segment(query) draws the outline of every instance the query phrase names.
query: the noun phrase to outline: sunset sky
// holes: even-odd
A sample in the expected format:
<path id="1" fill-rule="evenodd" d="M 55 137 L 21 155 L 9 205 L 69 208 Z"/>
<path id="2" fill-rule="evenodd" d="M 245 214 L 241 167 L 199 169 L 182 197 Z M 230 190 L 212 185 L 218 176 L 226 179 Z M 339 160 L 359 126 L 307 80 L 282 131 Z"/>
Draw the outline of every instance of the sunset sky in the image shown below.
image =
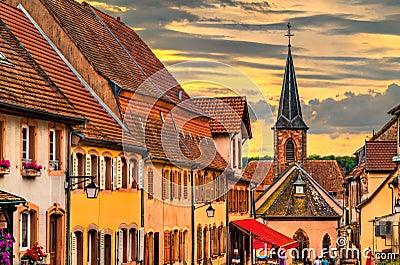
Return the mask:
<path id="1" fill-rule="evenodd" d="M 257 95 L 253 88 L 241 87 L 239 94 L 246 96 L 252 108 L 269 106 L 275 114 L 280 94 L 287 52 L 286 23 L 292 23 L 292 49 L 304 119 L 310 128 L 308 139 L 308 154 L 322 154 L 349 155 L 362 146 L 367 136 L 380 129 L 390 118 L 386 111 L 400 103 L 400 50 L 400 2 L 396 0 L 343 0 L 339 1 L 323 0 L 293 1 L 275 0 L 271 1 L 195 0 L 96 0 L 89 3 L 115 17 L 121 17 L 121 21 L 136 30 L 167 67 L 177 63 L 196 60 L 219 62 L 236 68 L 251 78 L 262 92 L 264 97 Z M 192 83 L 183 86 L 191 96 L 225 96 L 231 90 L 222 88 L 214 83 Z M 227 73 L 216 72 L 215 66 L 193 68 L 190 76 L 200 80 L 211 78 L 219 80 L 234 78 Z M 265 117 L 258 117 L 261 125 L 268 131 L 268 143 L 262 153 L 272 154 L 271 120 Z M 253 143 L 250 148 L 252 153 L 257 151 L 260 131 L 256 128 Z M 175 66 L 177 72 L 183 69 Z"/>

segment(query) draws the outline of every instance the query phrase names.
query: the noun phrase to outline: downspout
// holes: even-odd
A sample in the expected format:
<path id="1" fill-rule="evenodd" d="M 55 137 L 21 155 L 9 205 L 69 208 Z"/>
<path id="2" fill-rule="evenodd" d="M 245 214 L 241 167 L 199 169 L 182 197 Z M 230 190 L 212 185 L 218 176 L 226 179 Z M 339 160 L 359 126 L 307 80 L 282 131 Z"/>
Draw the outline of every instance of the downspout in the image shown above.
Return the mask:
<path id="1" fill-rule="evenodd" d="M 195 263 L 195 256 L 194 258 L 195 252 L 195 216 L 194 211 L 195 213 L 194 194 L 194 167 L 192 164 L 190 173 L 191 183 L 191 208 L 192 206 L 191 216 L 192 230 L 191 228 L 192 238 L 192 250 L 191 257 L 192 261 L 191 264 L 194 265 Z"/>
<path id="2" fill-rule="evenodd" d="M 71 129 L 68 133 L 68 148 L 67 153 L 68 169 L 66 173 L 65 190 L 66 188 L 66 209 L 67 213 L 66 228 L 66 265 L 70 265 L 71 264 L 70 255 L 70 239 L 71 223 L 70 225 L 71 217 L 71 187 L 70 189 L 71 184 L 70 173 L 72 170 L 72 164 L 70 160 L 71 155 L 72 135 L 73 134 L 77 133 L 85 129 L 87 120 L 86 119 L 82 127 L 78 129 L 74 130 Z"/>
<path id="3" fill-rule="evenodd" d="M 230 254 L 230 242 L 229 238 L 230 240 L 229 218 L 229 179 L 227 176 L 225 185 L 226 191 L 226 198 L 225 202 L 226 212 L 226 264 L 230 264 L 229 260 Z M 234 172 L 233 173 L 234 175 Z"/>
<path id="4" fill-rule="evenodd" d="M 141 159 L 143 160 L 142 167 L 142 172 L 143 176 L 142 177 L 142 181 L 143 185 L 142 186 L 140 182 L 141 190 L 141 228 L 143 228 L 143 233 L 145 233 L 144 227 L 145 225 L 145 215 L 144 211 L 145 207 L 145 197 L 144 186 L 146 173 L 145 172 L 145 165 L 146 161 L 151 159 L 152 157 L 147 152 L 142 154 L 146 154 L 146 156 Z M 145 260 L 145 256 L 144 254 L 142 261 L 141 260 L 141 264 L 144 264 Z M 147 242 L 144 242 L 144 244 L 145 246 Z M 144 250 L 143 252 L 145 254 Z M 144 238 L 146 238 L 145 236 Z M 153 254 L 155 254 L 154 252 Z"/>

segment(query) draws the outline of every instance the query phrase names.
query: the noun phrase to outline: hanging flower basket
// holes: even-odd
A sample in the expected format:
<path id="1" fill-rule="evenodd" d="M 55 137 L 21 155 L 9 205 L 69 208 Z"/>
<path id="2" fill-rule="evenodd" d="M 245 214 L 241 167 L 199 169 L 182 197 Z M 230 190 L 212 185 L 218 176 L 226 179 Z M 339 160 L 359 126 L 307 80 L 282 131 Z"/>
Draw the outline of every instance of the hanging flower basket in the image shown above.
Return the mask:
<path id="1" fill-rule="evenodd" d="M 10 172 L 10 161 L 8 160 L 3 159 L 1 160 L 0 161 L 0 175 L 2 175 L 9 174 Z"/>
<path id="2" fill-rule="evenodd" d="M 23 165 L 22 174 L 23 177 L 37 177 L 41 176 L 41 172 L 42 166 L 37 164 L 34 162 L 23 162 L 22 165 Z"/>

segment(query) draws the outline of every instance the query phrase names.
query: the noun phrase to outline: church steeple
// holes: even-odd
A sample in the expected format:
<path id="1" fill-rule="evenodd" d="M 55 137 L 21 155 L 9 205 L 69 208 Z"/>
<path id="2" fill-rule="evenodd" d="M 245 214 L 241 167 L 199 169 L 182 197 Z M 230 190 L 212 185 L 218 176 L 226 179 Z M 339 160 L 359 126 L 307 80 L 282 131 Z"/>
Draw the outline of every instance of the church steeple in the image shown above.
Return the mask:
<path id="1" fill-rule="evenodd" d="M 301 109 L 296 79 L 295 72 L 291 51 L 291 47 L 290 38 L 295 35 L 290 32 L 291 26 L 288 22 L 288 34 L 284 35 L 289 38 L 288 51 L 288 55 L 287 57 L 285 71 L 280 100 L 278 113 L 277 120 L 275 124 L 276 128 L 288 129 L 292 129 L 309 130 L 303 119 Z"/>

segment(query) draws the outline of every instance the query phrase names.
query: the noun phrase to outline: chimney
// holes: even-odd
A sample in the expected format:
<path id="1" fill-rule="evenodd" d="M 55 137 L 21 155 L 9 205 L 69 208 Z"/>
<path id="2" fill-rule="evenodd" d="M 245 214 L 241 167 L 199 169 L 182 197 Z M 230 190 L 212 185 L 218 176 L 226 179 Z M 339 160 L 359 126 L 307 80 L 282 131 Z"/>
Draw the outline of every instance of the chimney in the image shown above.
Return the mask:
<path id="1" fill-rule="evenodd" d="M 120 17 L 117 17 L 117 21 L 120 22 L 121 22 Z"/>

